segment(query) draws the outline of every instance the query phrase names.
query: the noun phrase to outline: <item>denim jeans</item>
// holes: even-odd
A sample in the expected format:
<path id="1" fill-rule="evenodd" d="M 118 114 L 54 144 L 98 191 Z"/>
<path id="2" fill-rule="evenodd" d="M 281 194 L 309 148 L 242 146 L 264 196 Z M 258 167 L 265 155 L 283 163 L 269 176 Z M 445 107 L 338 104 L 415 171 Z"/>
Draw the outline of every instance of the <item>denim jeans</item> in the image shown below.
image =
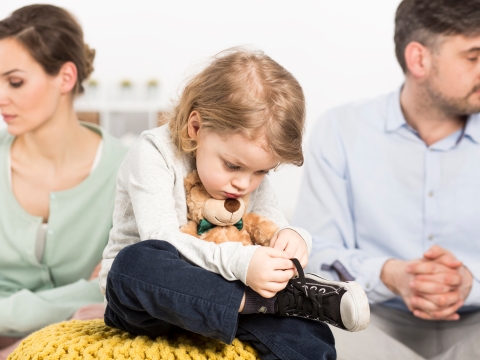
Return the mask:
<path id="1" fill-rule="evenodd" d="M 242 341 L 249 341 L 263 360 L 283 359 L 287 360 L 336 359 L 333 335 L 326 324 L 294 317 L 282 317 L 265 314 L 244 315 L 237 313 L 245 290 L 245 285 L 239 281 L 227 281 L 221 276 L 191 264 L 180 258 L 177 249 L 167 242 L 159 240 L 146 240 L 122 249 L 115 259 L 107 279 L 106 297 L 108 302 L 105 314 L 105 324 L 136 334 L 149 336 L 153 338 L 170 333 L 180 328 L 231 344 L 235 336 Z"/>

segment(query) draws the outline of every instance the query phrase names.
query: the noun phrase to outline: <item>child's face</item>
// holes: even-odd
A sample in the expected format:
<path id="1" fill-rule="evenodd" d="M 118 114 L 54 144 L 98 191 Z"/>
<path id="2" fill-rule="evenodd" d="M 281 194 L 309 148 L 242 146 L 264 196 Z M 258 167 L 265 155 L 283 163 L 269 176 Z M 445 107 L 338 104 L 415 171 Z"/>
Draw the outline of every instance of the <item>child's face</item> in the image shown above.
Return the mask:
<path id="1" fill-rule="evenodd" d="M 266 144 L 264 140 L 251 141 L 239 134 L 235 134 L 222 136 L 210 130 L 202 129 L 197 131 L 197 142 L 196 163 L 199 176 L 208 193 L 215 199 L 237 198 L 253 191 L 258 187 L 266 174 L 278 164 L 279 160 L 264 148 Z"/>

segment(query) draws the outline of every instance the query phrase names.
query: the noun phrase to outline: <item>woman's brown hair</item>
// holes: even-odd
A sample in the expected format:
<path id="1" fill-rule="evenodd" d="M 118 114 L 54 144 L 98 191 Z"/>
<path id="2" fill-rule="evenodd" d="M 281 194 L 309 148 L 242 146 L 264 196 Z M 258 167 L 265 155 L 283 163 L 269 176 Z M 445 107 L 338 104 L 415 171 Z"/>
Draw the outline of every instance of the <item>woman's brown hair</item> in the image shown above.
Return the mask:
<path id="1" fill-rule="evenodd" d="M 169 127 L 173 141 L 180 152 L 195 156 L 196 142 L 188 136 L 188 120 L 192 111 L 197 111 L 201 118 L 203 128 L 207 128 L 222 134 L 239 133 L 252 140 L 262 137 L 266 139 L 269 151 L 280 158 L 282 163 L 287 163 L 299 166 L 303 164 L 302 140 L 305 117 L 305 101 L 302 88 L 292 74 L 261 51 L 251 51 L 239 48 L 234 48 L 222 52 L 214 58 L 210 65 L 189 81 L 169 119 Z"/>
<path id="2" fill-rule="evenodd" d="M 82 82 L 87 79 L 93 70 L 93 60 L 96 53 L 84 43 L 82 28 L 71 14 L 63 9 L 55 6 L 38 4 L 23 7 L 13 12 L 10 17 L 0 21 L 0 39 L 13 38 L 23 45 L 34 59 L 41 65 L 47 74 L 56 76 L 64 63 L 69 62 L 74 63 L 77 69 L 77 82 L 74 90 L 74 94 L 84 93 Z"/>

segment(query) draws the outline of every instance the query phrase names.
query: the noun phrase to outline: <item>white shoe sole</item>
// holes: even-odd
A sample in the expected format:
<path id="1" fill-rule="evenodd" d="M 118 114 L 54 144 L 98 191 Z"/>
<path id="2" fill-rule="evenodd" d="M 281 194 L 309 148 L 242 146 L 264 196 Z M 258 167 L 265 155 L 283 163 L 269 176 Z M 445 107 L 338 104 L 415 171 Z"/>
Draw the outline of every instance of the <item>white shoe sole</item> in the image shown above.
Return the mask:
<path id="1" fill-rule="evenodd" d="M 362 287 L 357 282 L 342 282 L 329 280 L 315 274 L 307 273 L 304 277 L 318 281 L 327 285 L 332 285 L 344 287 L 347 291 L 343 296 L 340 305 L 340 312 L 342 321 L 347 330 L 351 332 L 355 332 L 363 330 L 368 326 L 370 319 L 370 309 L 368 299 Z"/>

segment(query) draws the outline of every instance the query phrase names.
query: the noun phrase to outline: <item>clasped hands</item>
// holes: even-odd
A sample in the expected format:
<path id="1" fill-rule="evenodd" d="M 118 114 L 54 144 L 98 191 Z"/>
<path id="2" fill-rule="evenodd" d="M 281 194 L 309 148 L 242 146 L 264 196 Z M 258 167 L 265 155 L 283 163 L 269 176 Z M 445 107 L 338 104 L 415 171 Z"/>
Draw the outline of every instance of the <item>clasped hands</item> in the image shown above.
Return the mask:
<path id="1" fill-rule="evenodd" d="M 423 258 L 409 261 L 393 259 L 387 261 L 382 270 L 381 279 L 389 289 L 402 297 L 406 305 L 415 316 L 428 320 L 459 320 L 459 315 L 456 311 L 462 306 L 470 291 L 473 281 L 473 277 L 469 270 L 449 251 L 435 244 L 428 251 L 423 254 Z"/>

